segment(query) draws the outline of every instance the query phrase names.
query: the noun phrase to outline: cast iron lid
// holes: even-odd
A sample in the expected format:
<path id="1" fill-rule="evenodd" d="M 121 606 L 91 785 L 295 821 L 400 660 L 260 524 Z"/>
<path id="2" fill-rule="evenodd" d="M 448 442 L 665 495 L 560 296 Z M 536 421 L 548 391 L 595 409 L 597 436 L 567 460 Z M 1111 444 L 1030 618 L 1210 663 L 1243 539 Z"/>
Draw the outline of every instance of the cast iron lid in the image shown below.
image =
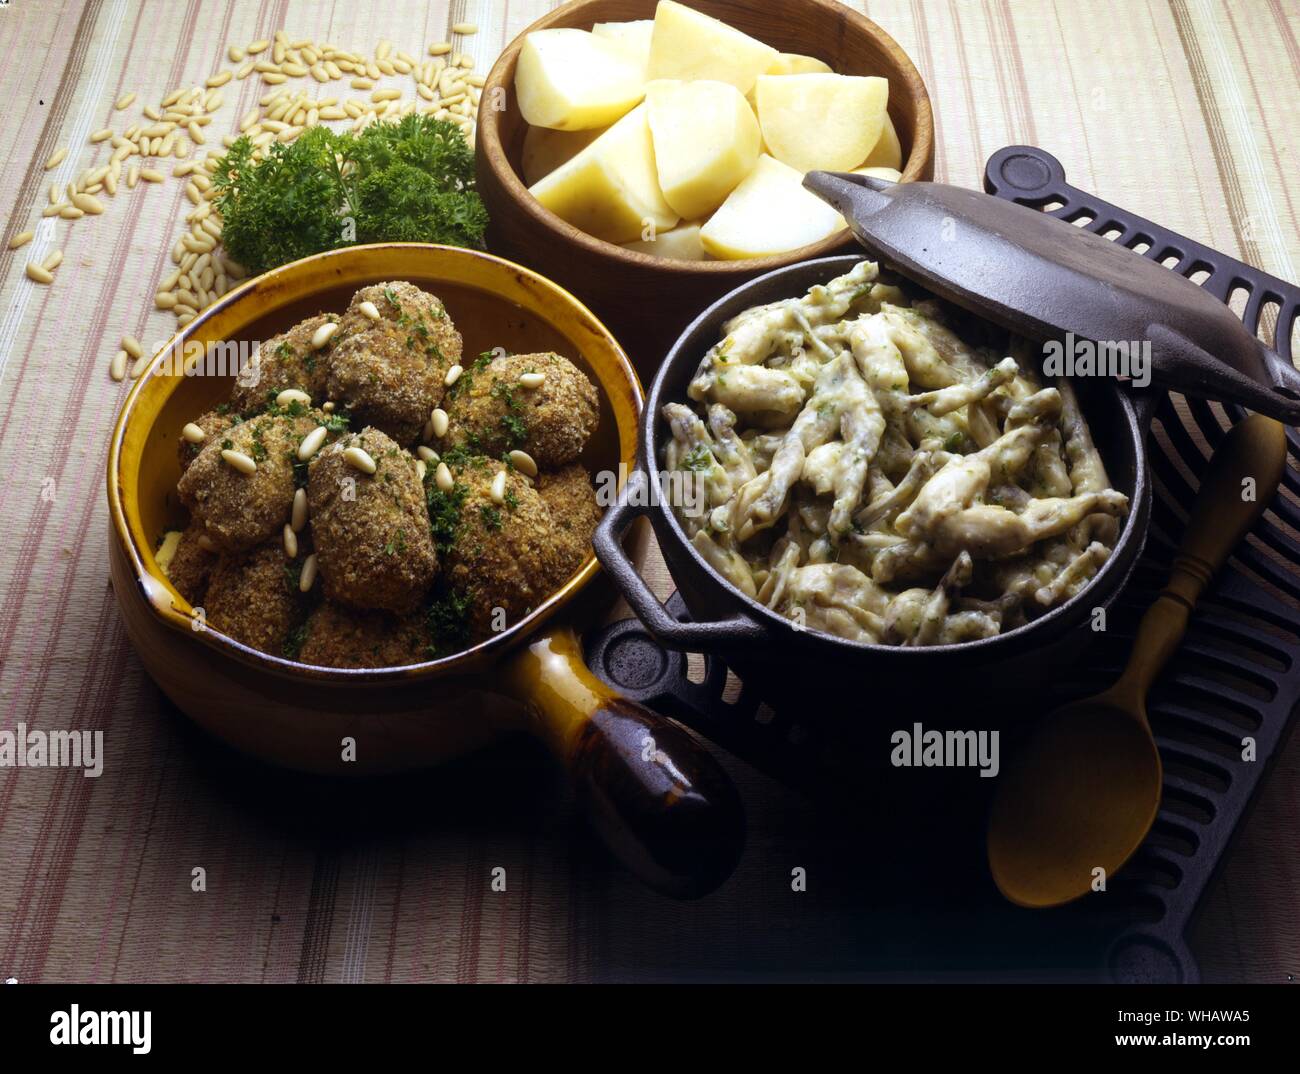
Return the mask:
<path id="1" fill-rule="evenodd" d="M 970 312 L 1035 341 L 1064 340 L 1068 334 L 1093 343 L 1150 343 L 1152 379 L 1169 389 L 1224 402 L 1234 402 L 1290 424 L 1300 424 L 1300 373 L 1250 333 L 1230 308 L 1185 277 L 1114 242 L 1037 210 L 976 191 L 933 182 L 895 183 L 859 174 L 816 171 L 806 174 L 803 184 L 843 214 L 861 245 L 907 278 Z"/>

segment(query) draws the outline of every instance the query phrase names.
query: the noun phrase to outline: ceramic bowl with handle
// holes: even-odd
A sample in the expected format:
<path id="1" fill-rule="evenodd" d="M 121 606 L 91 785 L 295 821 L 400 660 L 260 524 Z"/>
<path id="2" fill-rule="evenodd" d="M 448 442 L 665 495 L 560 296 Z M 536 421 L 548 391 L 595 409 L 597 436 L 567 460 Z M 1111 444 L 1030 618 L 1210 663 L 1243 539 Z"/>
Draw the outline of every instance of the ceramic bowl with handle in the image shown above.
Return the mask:
<path id="1" fill-rule="evenodd" d="M 399 278 L 433 291 L 444 301 L 470 355 L 501 346 L 514 354 L 553 349 L 574 361 L 597 384 L 601 421 L 581 460 L 592 473 L 617 473 L 633 464 L 642 396 L 639 382 L 618 342 L 577 299 L 543 277 L 500 258 L 468 250 L 420 244 L 389 244 L 337 250 L 286 265 L 236 288 L 190 323 L 159 354 L 126 399 L 112 436 L 107 469 L 112 580 L 126 629 L 146 669 L 178 707 L 208 731 L 247 753 L 275 763 L 322 773 L 370 773 L 433 765 L 521 731 L 541 738 L 567 769 L 589 818 L 614 853 L 655 889 L 678 896 L 702 895 L 726 878 L 738 858 L 744 824 L 736 792 L 718 765 L 692 738 L 657 715 L 614 694 L 584 666 L 577 632 L 607 607 L 612 594 L 591 554 L 569 580 L 528 616 L 471 649 L 418 665 L 378 669 L 316 668 L 251 649 L 207 627 L 170 584 L 153 555 L 163 531 L 183 526 L 184 514 L 174 491 L 180 473 L 175 445 L 184 424 L 228 398 L 232 376 L 182 375 L 164 357 L 212 344 L 261 340 L 316 312 L 343 309 L 357 288 Z M 355 761 L 343 762 L 344 739 L 354 742 Z"/>
<path id="2" fill-rule="evenodd" d="M 522 148 L 527 126 L 515 100 L 514 83 L 519 51 L 528 32 L 554 28 L 590 29 L 593 23 L 653 19 L 657 0 L 578 0 L 562 5 L 529 26 L 503 50 L 488 75 L 482 91 L 477 138 L 477 185 L 490 214 L 489 240 L 491 248 L 535 268 L 577 293 L 590 296 L 594 309 L 626 343 L 637 368 L 647 377 L 653 374 L 668 347 L 698 309 L 745 281 L 777 268 L 853 247 L 848 229 L 817 243 L 769 257 L 730 261 L 684 261 L 650 256 L 589 236 L 538 204 L 521 177 Z M 837 0 L 690 0 L 689 5 L 785 52 L 815 56 L 840 74 L 885 76 L 890 83 L 889 110 L 903 149 L 903 182 L 934 177 L 934 127 L 930 99 L 920 75 L 904 51 L 880 26 Z"/>

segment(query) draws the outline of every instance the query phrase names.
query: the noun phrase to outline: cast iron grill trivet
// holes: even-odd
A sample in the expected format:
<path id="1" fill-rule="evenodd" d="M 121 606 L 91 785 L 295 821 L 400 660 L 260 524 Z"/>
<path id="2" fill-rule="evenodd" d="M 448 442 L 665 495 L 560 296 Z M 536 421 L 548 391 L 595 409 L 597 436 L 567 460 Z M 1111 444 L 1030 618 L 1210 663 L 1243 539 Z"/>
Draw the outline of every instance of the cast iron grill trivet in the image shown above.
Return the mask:
<path id="1" fill-rule="evenodd" d="M 975 943 L 959 957 L 969 967 L 1009 969 L 1013 975 L 1107 976 L 1117 980 L 1197 980 L 1198 971 L 1184 938 L 1189 922 L 1282 741 L 1300 695 L 1300 576 L 1277 561 L 1300 564 L 1300 546 L 1287 530 L 1300 531 L 1300 474 L 1290 467 L 1275 505 L 1211 586 L 1194 615 L 1184 644 L 1149 698 L 1149 711 L 1165 765 L 1164 797 L 1153 833 L 1126 869 L 1110 881 L 1108 894 L 1058 911 L 1028 912 L 1006 906 L 988 884 L 970 893 L 981 928 L 997 938 L 993 944 Z M 636 699 L 668 713 L 771 776 L 810 793 L 870 802 L 856 759 L 852 719 L 830 727 L 767 709 L 743 684 L 735 701 L 723 700 L 729 674 L 720 660 L 705 657 L 702 683 L 687 679 L 687 657 L 663 649 L 631 618 L 588 638 L 591 668 Z M 987 163 L 985 185 L 991 194 L 1045 210 L 1127 246 L 1197 281 L 1224 303 L 1246 298 L 1242 321 L 1289 361 L 1300 308 L 1299 288 L 1068 186 L 1060 162 L 1041 149 L 1013 146 L 997 151 Z M 1240 410 L 1169 395 L 1157 411 L 1151 463 L 1157 491 L 1148 543 L 1130 586 L 1113 609 L 1108 629 L 1079 661 L 1077 674 L 1044 699 L 1044 711 L 1068 697 L 1086 695 L 1119 676 L 1138 618 L 1165 582 L 1170 560 L 1196 489 L 1191 482 Z M 982 868 L 984 788 L 968 773 L 934 793 L 945 777 L 911 780 L 915 801 L 902 801 L 896 784 L 878 804 L 889 809 L 891 831 L 909 811 L 919 817 L 893 848 L 886 837 L 871 858 L 887 862 L 895 852 L 908 858 L 907 876 L 918 881 L 904 896 L 914 909 L 926 883 L 944 887 L 935 913 L 950 911 L 952 856 L 965 854 L 968 877 Z M 1256 760 L 1241 760 L 1245 736 L 1255 739 Z M 666 605 L 678 619 L 687 617 L 676 593 Z M 1300 435 L 1287 431 L 1293 459 L 1300 458 Z M 978 867 L 966 842 L 978 846 Z"/>

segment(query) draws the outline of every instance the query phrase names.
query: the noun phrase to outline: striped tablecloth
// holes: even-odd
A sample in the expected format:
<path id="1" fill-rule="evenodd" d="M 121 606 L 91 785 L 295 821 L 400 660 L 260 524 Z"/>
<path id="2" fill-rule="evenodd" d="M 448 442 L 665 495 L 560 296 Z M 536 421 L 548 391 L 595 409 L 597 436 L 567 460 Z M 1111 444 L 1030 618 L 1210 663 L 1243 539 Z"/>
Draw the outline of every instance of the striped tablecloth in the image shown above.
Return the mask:
<path id="1" fill-rule="evenodd" d="M 577 831 L 571 805 L 532 750 L 510 748 L 440 771 L 353 792 L 245 767 L 199 738 L 145 676 L 124 637 L 108 582 L 103 467 L 110 424 L 129 386 L 108 379 L 108 361 L 123 331 L 149 341 L 171 330 L 151 300 L 186 207 L 179 182 L 116 197 L 98 220 L 43 222 L 35 245 L 0 259 L 0 727 L 103 729 L 106 771 L 98 780 L 54 769 L 0 769 L 0 977 L 34 980 L 455 981 L 681 977 L 752 971 L 809 974 L 855 966 L 844 945 L 871 946 L 871 925 L 859 911 L 869 894 L 834 875 L 835 856 L 861 852 L 825 836 L 827 817 L 744 766 L 729 762 L 750 808 L 750 845 L 736 876 L 714 897 L 684 907 L 652 896 L 607 863 Z M 1294 239 L 1300 229 L 1300 5 L 1290 0 L 856 0 L 912 54 L 937 108 L 938 179 L 976 185 L 987 154 L 1008 142 L 1036 143 L 1058 155 L 1075 183 L 1288 279 L 1298 279 Z M 551 5 L 543 0 L 240 0 L 7 0 L 0 8 L 0 245 L 38 220 L 50 178 L 41 165 L 59 145 L 73 150 L 53 177 L 66 182 L 90 161 L 87 134 L 113 120 L 112 101 L 129 90 L 152 102 L 225 66 L 224 51 L 278 29 L 367 52 L 383 37 L 418 55 L 459 21 L 480 27 L 461 43 L 484 72 L 503 44 Z M 1280 980 L 1300 969 L 1300 740 L 1285 751 L 1192 939 L 1207 979 Z M 58 247 L 66 254 L 53 287 L 34 286 L 22 270 L 31 253 Z M 261 89 L 251 80 L 228 87 L 238 117 Z M 812 862 L 808 894 L 790 894 L 790 868 Z M 942 960 L 904 957 L 891 966 L 933 976 Z M 507 867 L 507 892 L 489 891 L 489 869 Z M 193 868 L 206 869 L 207 892 L 191 892 Z M 661 591 L 671 591 L 656 557 L 648 567 Z"/>

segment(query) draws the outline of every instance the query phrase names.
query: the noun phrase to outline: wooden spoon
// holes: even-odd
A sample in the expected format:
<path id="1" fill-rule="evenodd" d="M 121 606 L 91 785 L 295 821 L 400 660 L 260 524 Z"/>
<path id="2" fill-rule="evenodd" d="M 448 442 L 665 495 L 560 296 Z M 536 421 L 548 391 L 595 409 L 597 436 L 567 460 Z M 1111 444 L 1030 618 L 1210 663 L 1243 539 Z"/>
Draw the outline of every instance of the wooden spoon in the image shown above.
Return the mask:
<path id="1" fill-rule="evenodd" d="M 1162 766 L 1144 706 L 1148 690 L 1183 638 L 1192 608 L 1215 572 L 1272 501 L 1286 464 L 1287 444 L 1284 427 L 1272 419 L 1253 414 L 1229 430 L 1206 470 L 1168 583 L 1140 622 L 1127 668 L 1117 683 L 1100 695 L 1066 705 L 1045 717 L 1000 779 L 991 814 L 987 842 L 988 859 L 995 884 L 1012 903 L 1031 908 L 1058 906 L 1094 890 L 1098 877 L 1111 878 L 1143 842 L 1154 821 L 1161 797 Z M 1253 499 L 1244 498 L 1247 478 L 1255 482 Z"/>

